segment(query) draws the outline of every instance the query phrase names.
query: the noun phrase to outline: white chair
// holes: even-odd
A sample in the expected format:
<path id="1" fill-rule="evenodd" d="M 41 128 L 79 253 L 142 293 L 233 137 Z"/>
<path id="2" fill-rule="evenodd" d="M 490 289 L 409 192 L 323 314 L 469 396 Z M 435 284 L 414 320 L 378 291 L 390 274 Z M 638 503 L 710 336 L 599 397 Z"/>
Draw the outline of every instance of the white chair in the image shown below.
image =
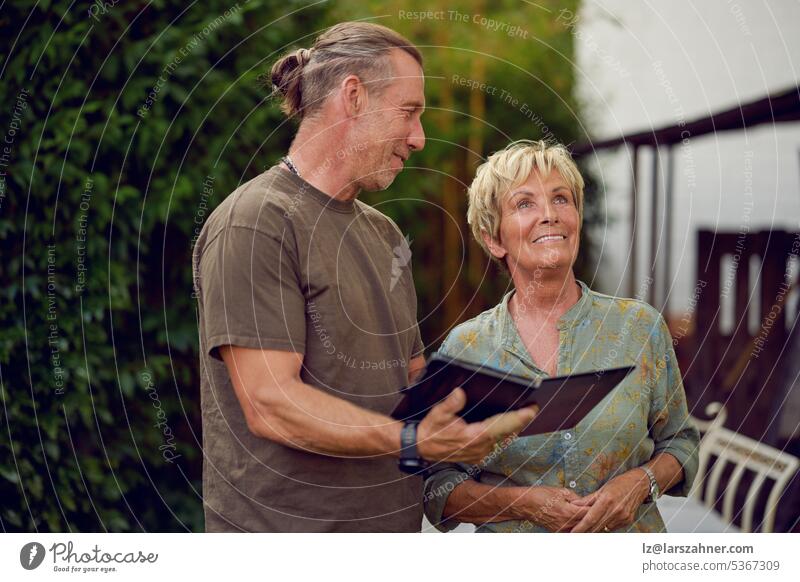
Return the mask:
<path id="1" fill-rule="evenodd" d="M 755 476 L 746 494 L 741 524 L 741 532 L 751 532 L 753 527 L 753 514 L 759 493 L 768 478 L 774 481 L 768 497 L 761 531 L 767 533 L 773 531 L 778 502 L 787 485 L 800 466 L 800 461 L 797 457 L 723 427 L 726 417 L 725 407 L 716 402 L 708 405 L 706 413 L 714 418 L 709 421 L 693 420 L 703 434 L 699 449 L 699 467 L 697 476 L 690 496 L 704 503 L 706 507 L 713 508 L 716 500 L 721 477 L 726 466 L 730 464 L 735 466 L 726 485 L 723 497 L 723 520 L 733 524 L 736 493 L 746 469 L 752 471 Z M 711 471 L 706 474 L 712 456 L 717 458 Z"/>

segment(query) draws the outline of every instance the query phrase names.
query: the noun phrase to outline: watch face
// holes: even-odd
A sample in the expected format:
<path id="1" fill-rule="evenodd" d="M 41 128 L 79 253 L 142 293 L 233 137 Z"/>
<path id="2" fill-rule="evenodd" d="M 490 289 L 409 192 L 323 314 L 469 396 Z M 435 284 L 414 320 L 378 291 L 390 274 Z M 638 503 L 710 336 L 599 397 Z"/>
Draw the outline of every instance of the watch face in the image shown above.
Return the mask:
<path id="1" fill-rule="evenodd" d="M 645 466 L 641 466 L 642 470 L 646 473 L 650 483 L 649 492 L 648 498 L 645 500 L 653 502 L 659 497 L 660 493 L 659 486 L 654 474 Z"/>
<path id="2" fill-rule="evenodd" d="M 650 499 L 655 502 L 660 495 L 660 492 L 658 484 L 656 480 L 651 478 L 650 495 Z"/>
<path id="3" fill-rule="evenodd" d="M 407 456 L 410 452 L 415 458 L 416 454 L 416 448 L 417 428 L 415 423 L 408 423 L 401 429 L 401 445 L 403 449 L 401 456 Z M 413 451 L 409 451 L 409 449 L 413 449 Z"/>

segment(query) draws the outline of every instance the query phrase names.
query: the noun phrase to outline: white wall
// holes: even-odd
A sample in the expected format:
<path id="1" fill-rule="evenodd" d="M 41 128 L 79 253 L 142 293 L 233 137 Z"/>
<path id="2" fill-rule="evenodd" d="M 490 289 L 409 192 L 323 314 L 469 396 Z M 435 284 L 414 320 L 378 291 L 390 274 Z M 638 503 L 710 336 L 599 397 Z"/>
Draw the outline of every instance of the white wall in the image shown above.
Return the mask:
<path id="1" fill-rule="evenodd" d="M 800 3 L 792 1 L 756 2 L 705 1 L 635 2 L 619 0 L 585 1 L 574 28 L 580 99 L 585 103 L 592 135 L 597 139 L 689 121 L 797 85 L 800 78 Z M 710 227 L 725 230 L 780 228 L 795 230 L 800 229 L 800 122 L 775 126 L 763 125 L 744 131 L 720 133 L 692 139 L 689 147 L 675 150 L 674 199 L 670 308 L 674 313 L 686 309 L 695 283 L 696 229 Z M 629 239 L 630 161 L 624 149 L 602 155 L 597 171 L 605 183 L 607 210 L 612 221 L 603 230 L 602 263 L 594 283 L 608 293 L 628 294 L 624 265 L 631 247 Z M 638 240 L 640 287 L 644 280 L 644 258 L 649 255 L 651 171 L 650 149 L 640 149 L 640 236 Z"/>

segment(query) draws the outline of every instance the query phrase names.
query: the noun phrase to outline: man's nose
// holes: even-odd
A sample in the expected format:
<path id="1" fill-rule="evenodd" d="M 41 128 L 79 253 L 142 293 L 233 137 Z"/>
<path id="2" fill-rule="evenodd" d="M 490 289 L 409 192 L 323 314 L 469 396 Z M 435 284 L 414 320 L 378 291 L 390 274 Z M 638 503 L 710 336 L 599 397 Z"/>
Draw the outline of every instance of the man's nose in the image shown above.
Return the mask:
<path id="1" fill-rule="evenodd" d="M 419 151 L 423 149 L 425 144 L 425 134 L 420 119 L 417 118 L 411 133 L 408 137 L 407 144 L 410 150 L 415 151 Z"/>

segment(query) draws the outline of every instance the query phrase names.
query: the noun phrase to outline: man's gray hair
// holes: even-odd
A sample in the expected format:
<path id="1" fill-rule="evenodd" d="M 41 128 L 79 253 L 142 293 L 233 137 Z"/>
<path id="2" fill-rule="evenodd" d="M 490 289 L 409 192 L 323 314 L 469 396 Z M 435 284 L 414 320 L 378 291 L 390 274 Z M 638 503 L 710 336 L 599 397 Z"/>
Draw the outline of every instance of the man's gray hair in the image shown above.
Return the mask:
<path id="1" fill-rule="evenodd" d="M 280 58 L 273 66 L 270 73 L 274 94 L 279 94 L 282 100 L 281 108 L 287 116 L 302 119 L 313 114 L 319 109 L 326 98 L 347 75 L 355 74 L 372 90 L 379 92 L 392 80 L 392 68 L 388 57 L 391 49 L 400 49 L 411 55 L 422 67 L 422 56 L 418 49 L 400 34 L 384 26 L 362 22 L 345 22 L 333 26 L 318 37 L 311 48 L 298 49 Z"/>

